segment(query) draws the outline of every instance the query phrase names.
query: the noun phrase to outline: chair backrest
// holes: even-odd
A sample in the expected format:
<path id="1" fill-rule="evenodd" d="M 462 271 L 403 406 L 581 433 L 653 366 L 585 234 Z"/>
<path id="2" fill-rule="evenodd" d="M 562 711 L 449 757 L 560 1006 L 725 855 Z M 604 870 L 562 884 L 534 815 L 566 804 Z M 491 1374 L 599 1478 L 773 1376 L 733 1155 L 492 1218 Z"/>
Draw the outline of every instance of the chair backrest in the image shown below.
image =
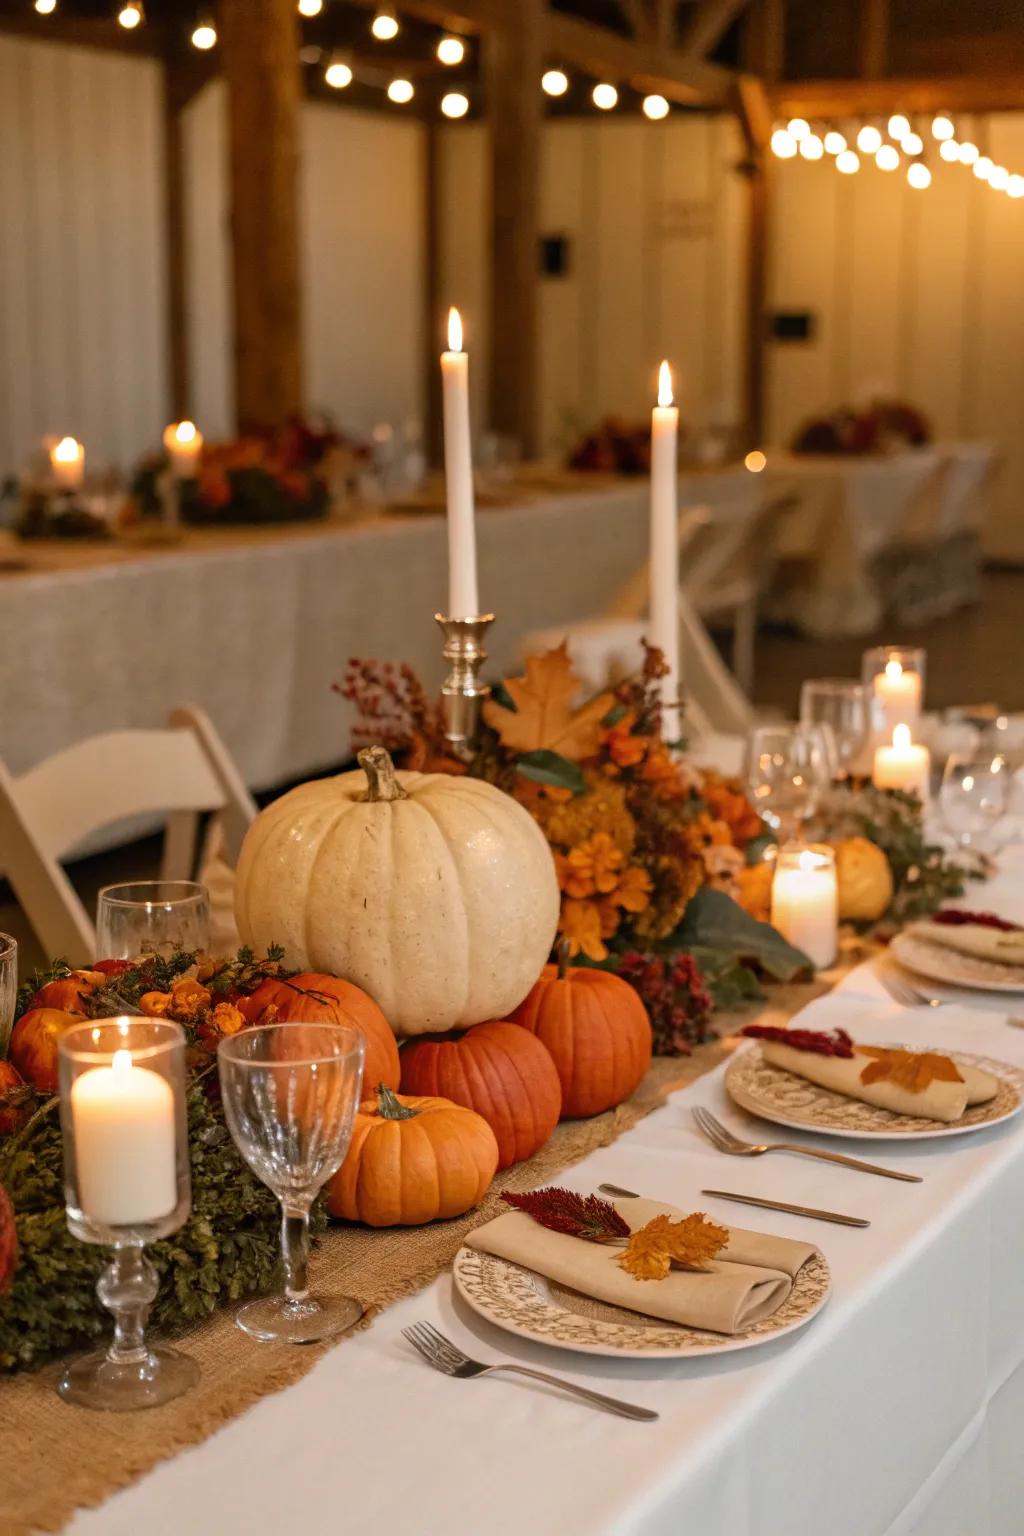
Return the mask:
<path id="1" fill-rule="evenodd" d="M 731 587 L 744 580 L 757 591 L 767 585 L 775 566 L 773 529 L 778 520 L 795 505 L 796 496 L 786 494 L 773 497 L 736 497 L 711 510 L 703 525 L 696 531 L 687 558 L 681 569 L 681 588 L 703 604 L 713 600 L 715 589 L 726 583 Z"/>
<path id="2" fill-rule="evenodd" d="M 226 847 L 233 858 L 257 809 L 236 768 L 208 718 L 199 710 L 181 709 L 173 712 L 169 729 L 113 731 L 64 749 L 19 776 L 12 776 L 0 761 L 0 857 L 3 871 L 46 950 L 78 963 L 94 960 L 94 928 L 59 862 L 93 835 L 118 823 L 159 814 L 167 820 L 162 875 L 169 880 L 193 876 L 199 815 L 211 811 L 223 816 Z"/>
<path id="3" fill-rule="evenodd" d="M 646 611 L 649 589 L 649 565 L 647 561 L 635 572 L 604 611 L 607 618 L 633 619 L 638 618 Z M 677 527 L 677 549 L 680 562 L 690 550 L 702 531 L 711 523 L 713 514 L 706 505 L 691 505 L 682 509 L 679 515 Z"/>

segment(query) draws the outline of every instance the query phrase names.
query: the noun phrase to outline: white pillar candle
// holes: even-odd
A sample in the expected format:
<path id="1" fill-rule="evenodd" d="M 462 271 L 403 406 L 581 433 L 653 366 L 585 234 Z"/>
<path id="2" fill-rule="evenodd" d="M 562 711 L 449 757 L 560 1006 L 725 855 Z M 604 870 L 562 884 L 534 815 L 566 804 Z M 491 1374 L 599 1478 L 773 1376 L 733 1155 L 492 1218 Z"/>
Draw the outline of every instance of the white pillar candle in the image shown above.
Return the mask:
<path id="1" fill-rule="evenodd" d="M 54 482 L 58 488 L 71 491 L 78 491 L 83 486 L 85 455 L 83 445 L 71 436 L 65 436 L 50 449 L 50 462 Z"/>
<path id="2" fill-rule="evenodd" d="M 476 617 L 480 614 L 477 581 L 474 498 L 468 386 L 468 356 L 463 350 L 462 325 L 458 310 L 452 307 L 449 314 L 448 337 L 449 349 L 442 354 L 444 438 L 447 503 L 449 571 L 448 617 L 462 619 Z"/>
<path id="3" fill-rule="evenodd" d="M 202 434 L 192 422 L 188 420 L 168 425 L 163 435 L 163 442 L 168 455 L 171 473 L 177 479 L 195 478 L 198 473 L 200 458 L 204 440 Z"/>
<path id="4" fill-rule="evenodd" d="M 910 726 L 901 722 L 893 728 L 891 745 L 883 744 L 876 748 L 872 777 L 875 788 L 901 790 L 915 793 L 926 805 L 930 794 L 930 754 L 927 746 L 912 743 Z"/>
<path id="5" fill-rule="evenodd" d="M 663 653 L 668 670 L 661 682 L 663 740 L 677 741 L 682 733 L 678 700 L 681 686 L 680 669 L 678 602 L 678 440 L 679 412 L 673 401 L 671 374 L 667 361 L 661 364 L 657 405 L 652 414 L 650 509 L 649 641 Z"/>
<path id="6" fill-rule="evenodd" d="M 916 672 L 905 670 L 902 663 L 896 658 L 887 662 L 884 671 L 876 675 L 874 682 L 876 706 L 876 717 L 880 734 L 887 740 L 896 725 L 904 724 L 913 729 L 920 717 L 922 702 L 921 676 Z"/>
<path id="7" fill-rule="evenodd" d="M 832 965 L 837 955 L 838 916 L 838 892 L 834 857 L 829 850 L 806 848 L 796 851 L 783 848 L 778 854 L 771 895 L 771 922 L 787 941 L 807 955 L 817 970 Z"/>
<path id="8" fill-rule="evenodd" d="M 158 1073 L 134 1064 L 130 1050 L 115 1051 L 110 1067 L 98 1067 L 84 1073 L 72 1083 L 70 1098 L 80 1210 L 91 1220 L 108 1226 L 130 1226 L 159 1220 L 170 1214 L 177 1204 L 176 1133 L 174 1094 L 171 1085 Z"/>

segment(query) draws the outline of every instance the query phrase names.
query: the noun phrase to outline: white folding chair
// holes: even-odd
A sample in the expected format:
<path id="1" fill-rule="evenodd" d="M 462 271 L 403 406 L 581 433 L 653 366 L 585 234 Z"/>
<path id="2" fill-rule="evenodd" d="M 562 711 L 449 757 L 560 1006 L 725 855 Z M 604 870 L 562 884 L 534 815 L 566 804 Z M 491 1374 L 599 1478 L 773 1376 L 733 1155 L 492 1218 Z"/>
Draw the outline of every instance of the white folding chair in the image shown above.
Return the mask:
<path id="1" fill-rule="evenodd" d="M 47 953 L 80 965 L 95 959 L 95 929 L 60 862 L 96 833 L 131 818 L 164 816 L 165 832 L 161 879 L 191 879 L 195 872 L 199 818 L 202 813 L 215 812 L 222 826 L 225 852 L 234 860 L 257 808 L 230 755 L 206 714 L 197 708 L 174 709 L 166 729 L 130 729 L 106 733 L 59 751 L 18 777 L 12 776 L 0 760 L 0 868 Z"/>

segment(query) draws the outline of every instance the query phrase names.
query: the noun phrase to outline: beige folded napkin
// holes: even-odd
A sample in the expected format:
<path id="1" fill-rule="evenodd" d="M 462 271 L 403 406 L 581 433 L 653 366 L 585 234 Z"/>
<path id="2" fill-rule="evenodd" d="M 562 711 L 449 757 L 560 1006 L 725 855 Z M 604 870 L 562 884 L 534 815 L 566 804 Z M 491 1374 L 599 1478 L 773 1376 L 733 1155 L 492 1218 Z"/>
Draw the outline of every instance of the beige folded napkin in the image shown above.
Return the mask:
<path id="1" fill-rule="evenodd" d="M 524 1212 L 510 1211 L 468 1234 L 467 1245 L 513 1261 L 561 1284 L 609 1304 L 690 1327 L 735 1335 L 776 1311 L 787 1298 L 799 1269 L 818 1251 L 815 1245 L 731 1227 L 729 1243 L 704 1271 L 673 1269 L 664 1280 L 636 1280 L 616 1262 L 623 1249 L 594 1243 L 545 1228 Z M 623 1199 L 612 1202 L 634 1232 L 660 1214 L 678 1220 L 690 1213 L 647 1199 Z"/>
<path id="2" fill-rule="evenodd" d="M 981 924 L 969 923 L 958 925 L 943 924 L 923 919 L 909 926 L 908 933 L 929 943 L 964 954 L 1007 965 L 1024 966 L 1024 930 L 1001 930 Z"/>

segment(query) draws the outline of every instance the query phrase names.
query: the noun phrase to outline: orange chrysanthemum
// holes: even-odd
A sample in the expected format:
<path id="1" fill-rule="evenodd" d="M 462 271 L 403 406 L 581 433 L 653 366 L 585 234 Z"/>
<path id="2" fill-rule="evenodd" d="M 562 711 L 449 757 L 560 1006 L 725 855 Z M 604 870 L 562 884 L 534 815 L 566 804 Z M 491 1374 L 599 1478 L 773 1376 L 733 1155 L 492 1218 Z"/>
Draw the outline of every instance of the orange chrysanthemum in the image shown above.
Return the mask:
<path id="1" fill-rule="evenodd" d="M 567 858 L 567 871 L 564 888 L 569 896 L 583 898 L 595 894 L 607 894 L 614 890 L 619 880 L 619 873 L 625 861 L 623 852 L 606 832 L 597 832 L 584 843 L 572 849 Z"/>
<path id="2" fill-rule="evenodd" d="M 607 958 L 608 950 L 602 939 L 601 913 L 597 903 L 587 900 L 570 899 L 563 900 L 562 907 L 560 929 L 562 935 L 568 942 L 571 956 L 582 953 L 592 960 L 599 961 Z"/>
<path id="3" fill-rule="evenodd" d="M 628 912 L 639 913 L 648 906 L 653 885 L 653 881 L 647 871 L 638 865 L 633 865 L 624 871 L 613 895 L 613 900 Z"/>
<path id="4" fill-rule="evenodd" d="M 633 734 L 633 729 L 636 723 L 636 713 L 628 712 L 619 722 L 603 731 L 602 743 L 613 764 L 620 768 L 632 767 L 643 761 L 650 744 L 647 738 Z"/>

